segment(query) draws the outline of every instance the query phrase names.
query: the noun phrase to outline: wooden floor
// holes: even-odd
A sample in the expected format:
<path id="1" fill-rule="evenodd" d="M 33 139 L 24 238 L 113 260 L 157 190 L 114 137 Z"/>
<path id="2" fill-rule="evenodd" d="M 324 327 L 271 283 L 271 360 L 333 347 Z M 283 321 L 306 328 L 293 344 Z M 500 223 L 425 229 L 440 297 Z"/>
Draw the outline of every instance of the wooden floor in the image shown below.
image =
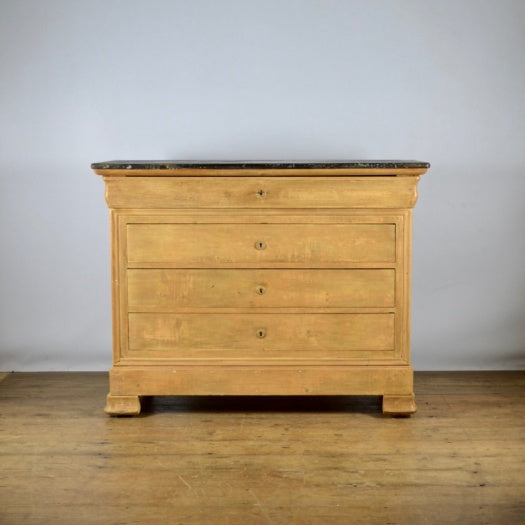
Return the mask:
<path id="1" fill-rule="evenodd" d="M 416 395 L 420 412 L 408 419 L 382 417 L 379 397 L 337 398 L 154 398 L 138 418 L 111 418 L 102 413 L 107 387 L 106 373 L 11 373 L 0 382 L 0 524 L 65 524 L 236 524 L 247 525 L 270 524 L 410 524 L 489 524 L 500 525 L 525 524 L 525 372 L 492 372 L 484 373 L 420 373 L 416 375 Z"/>

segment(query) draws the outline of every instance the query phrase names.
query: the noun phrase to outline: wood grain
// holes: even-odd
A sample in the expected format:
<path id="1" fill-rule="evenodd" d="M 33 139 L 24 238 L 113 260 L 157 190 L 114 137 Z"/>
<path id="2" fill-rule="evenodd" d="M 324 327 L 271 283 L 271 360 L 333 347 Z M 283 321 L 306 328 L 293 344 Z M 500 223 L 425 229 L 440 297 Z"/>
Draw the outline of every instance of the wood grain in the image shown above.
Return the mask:
<path id="1" fill-rule="evenodd" d="M 328 267 L 333 263 L 362 262 L 395 262 L 395 241 L 396 229 L 394 224 L 235 224 L 132 224 L 127 225 L 127 253 L 128 265 L 156 263 L 171 263 L 180 267 L 208 266 L 219 267 L 225 263 L 268 265 L 280 263 L 308 266 L 314 263 L 323 263 Z"/>
<path id="2" fill-rule="evenodd" d="M 345 270 L 233 269 L 131 269 L 127 271 L 129 311 L 157 311 L 168 312 L 186 308 L 294 308 L 394 307 L 395 271 L 391 269 L 361 270 Z"/>
<path id="3" fill-rule="evenodd" d="M 416 201 L 418 177 L 319 177 L 315 178 L 265 177 L 219 177 L 176 177 L 109 177 L 105 179 L 107 187 L 106 197 L 108 205 L 113 208 L 155 209 L 170 208 L 188 208 L 192 209 L 205 208 L 253 208 L 258 209 L 281 208 L 355 208 L 404 208 L 413 207 Z"/>
<path id="4" fill-rule="evenodd" d="M 232 395 L 354 394 L 363 393 L 384 395 L 383 411 L 409 414 L 415 411 L 409 353 L 410 212 L 417 199 L 417 182 L 426 169 L 408 170 L 291 170 L 210 170 L 190 167 L 180 170 L 103 170 L 107 199 L 111 212 L 112 236 L 113 357 L 106 411 L 111 414 L 137 414 L 141 408 L 139 395 L 201 394 Z"/>
<path id="5" fill-rule="evenodd" d="M 286 365 L 272 364 L 268 366 L 253 364 L 226 364 L 196 365 L 152 366 L 152 360 L 145 366 L 134 365 L 130 359 L 124 366 L 114 366 L 110 372 L 111 394 L 118 396 L 157 395 L 260 395 L 295 396 L 326 395 L 358 395 L 364 391 L 372 395 L 407 396 L 413 394 L 413 370 L 408 364 L 395 366 L 391 364 L 387 367 L 377 365 L 372 361 L 365 365 L 323 364 L 323 360 L 315 359 L 315 365 L 302 364 L 298 367 L 296 359 L 294 364 Z"/>
<path id="6" fill-rule="evenodd" d="M 415 387 L 419 408 L 417 418 L 391 419 L 380 416 L 380 397 L 158 397 L 144 404 L 143 418 L 108 418 L 100 411 L 107 391 L 107 373 L 11 373 L 0 384 L 0 522 L 4 525 L 35 525 L 44 523 L 106 525 L 119 523 L 217 525 L 341 525 L 349 523 L 363 525 L 407 524 L 522 525 L 525 512 L 525 372 L 415 373 Z"/>
<path id="7" fill-rule="evenodd" d="M 299 358 L 341 358 L 354 356 L 369 359 L 386 356 L 380 351 L 394 351 L 394 314 L 256 314 L 250 313 L 222 314 L 185 314 L 129 313 L 129 341 L 128 356 L 135 357 L 224 358 Z"/>

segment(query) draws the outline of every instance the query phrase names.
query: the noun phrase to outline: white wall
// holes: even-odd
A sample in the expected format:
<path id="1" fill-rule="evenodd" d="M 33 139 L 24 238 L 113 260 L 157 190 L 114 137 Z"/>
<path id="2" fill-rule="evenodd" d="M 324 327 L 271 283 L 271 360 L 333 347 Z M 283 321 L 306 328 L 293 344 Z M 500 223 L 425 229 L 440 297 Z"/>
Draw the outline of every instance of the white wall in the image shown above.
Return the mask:
<path id="1" fill-rule="evenodd" d="M 89 170 L 90 162 L 119 158 L 233 159 L 415 158 L 432 162 L 432 169 L 422 178 L 414 225 L 412 361 L 417 369 L 522 369 L 525 364 L 525 143 L 525 1 L 342 0 L 42 1 L 0 0 L 0 370 L 102 370 L 110 367 L 109 233 L 102 181 Z"/>

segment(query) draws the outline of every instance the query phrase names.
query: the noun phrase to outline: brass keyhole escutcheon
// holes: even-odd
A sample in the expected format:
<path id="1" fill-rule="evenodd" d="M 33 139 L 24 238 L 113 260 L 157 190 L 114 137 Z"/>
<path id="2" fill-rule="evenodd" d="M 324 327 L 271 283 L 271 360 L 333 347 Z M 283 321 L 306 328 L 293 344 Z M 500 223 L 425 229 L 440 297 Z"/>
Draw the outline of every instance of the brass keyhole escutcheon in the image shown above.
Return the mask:
<path id="1" fill-rule="evenodd" d="M 262 295 L 266 292 L 266 288 L 263 286 L 258 286 L 256 290 L 257 294 Z"/>
<path id="2" fill-rule="evenodd" d="M 266 248 L 266 243 L 263 241 L 257 241 L 255 244 L 255 248 L 259 250 L 262 250 Z"/>
<path id="3" fill-rule="evenodd" d="M 260 197 L 262 197 L 266 196 L 266 191 L 262 189 L 258 189 L 260 190 L 257 190 L 256 194 Z"/>
<path id="4" fill-rule="evenodd" d="M 263 338 L 266 336 L 266 329 L 262 328 L 260 329 L 258 329 L 256 334 L 258 338 L 262 339 Z"/>

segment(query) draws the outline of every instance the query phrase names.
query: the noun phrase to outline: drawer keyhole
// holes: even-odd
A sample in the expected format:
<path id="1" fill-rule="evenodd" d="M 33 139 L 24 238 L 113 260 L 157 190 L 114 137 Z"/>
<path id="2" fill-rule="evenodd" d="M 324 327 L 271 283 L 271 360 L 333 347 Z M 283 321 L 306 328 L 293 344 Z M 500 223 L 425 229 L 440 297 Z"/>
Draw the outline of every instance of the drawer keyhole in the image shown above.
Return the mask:
<path id="1" fill-rule="evenodd" d="M 266 248 L 266 243 L 263 241 L 257 241 L 255 244 L 255 248 L 259 250 L 262 250 Z"/>
<path id="2" fill-rule="evenodd" d="M 262 295 L 265 293 L 266 289 L 264 286 L 258 286 L 256 290 L 257 294 Z"/>
<path id="3" fill-rule="evenodd" d="M 262 339 L 263 338 L 266 336 L 266 329 L 259 329 L 256 334 L 258 338 Z"/>
<path id="4" fill-rule="evenodd" d="M 256 193 L 259 197 L 263 197 L 266 196 L 266 191 L 262 189 L 259 189 Z"/>

